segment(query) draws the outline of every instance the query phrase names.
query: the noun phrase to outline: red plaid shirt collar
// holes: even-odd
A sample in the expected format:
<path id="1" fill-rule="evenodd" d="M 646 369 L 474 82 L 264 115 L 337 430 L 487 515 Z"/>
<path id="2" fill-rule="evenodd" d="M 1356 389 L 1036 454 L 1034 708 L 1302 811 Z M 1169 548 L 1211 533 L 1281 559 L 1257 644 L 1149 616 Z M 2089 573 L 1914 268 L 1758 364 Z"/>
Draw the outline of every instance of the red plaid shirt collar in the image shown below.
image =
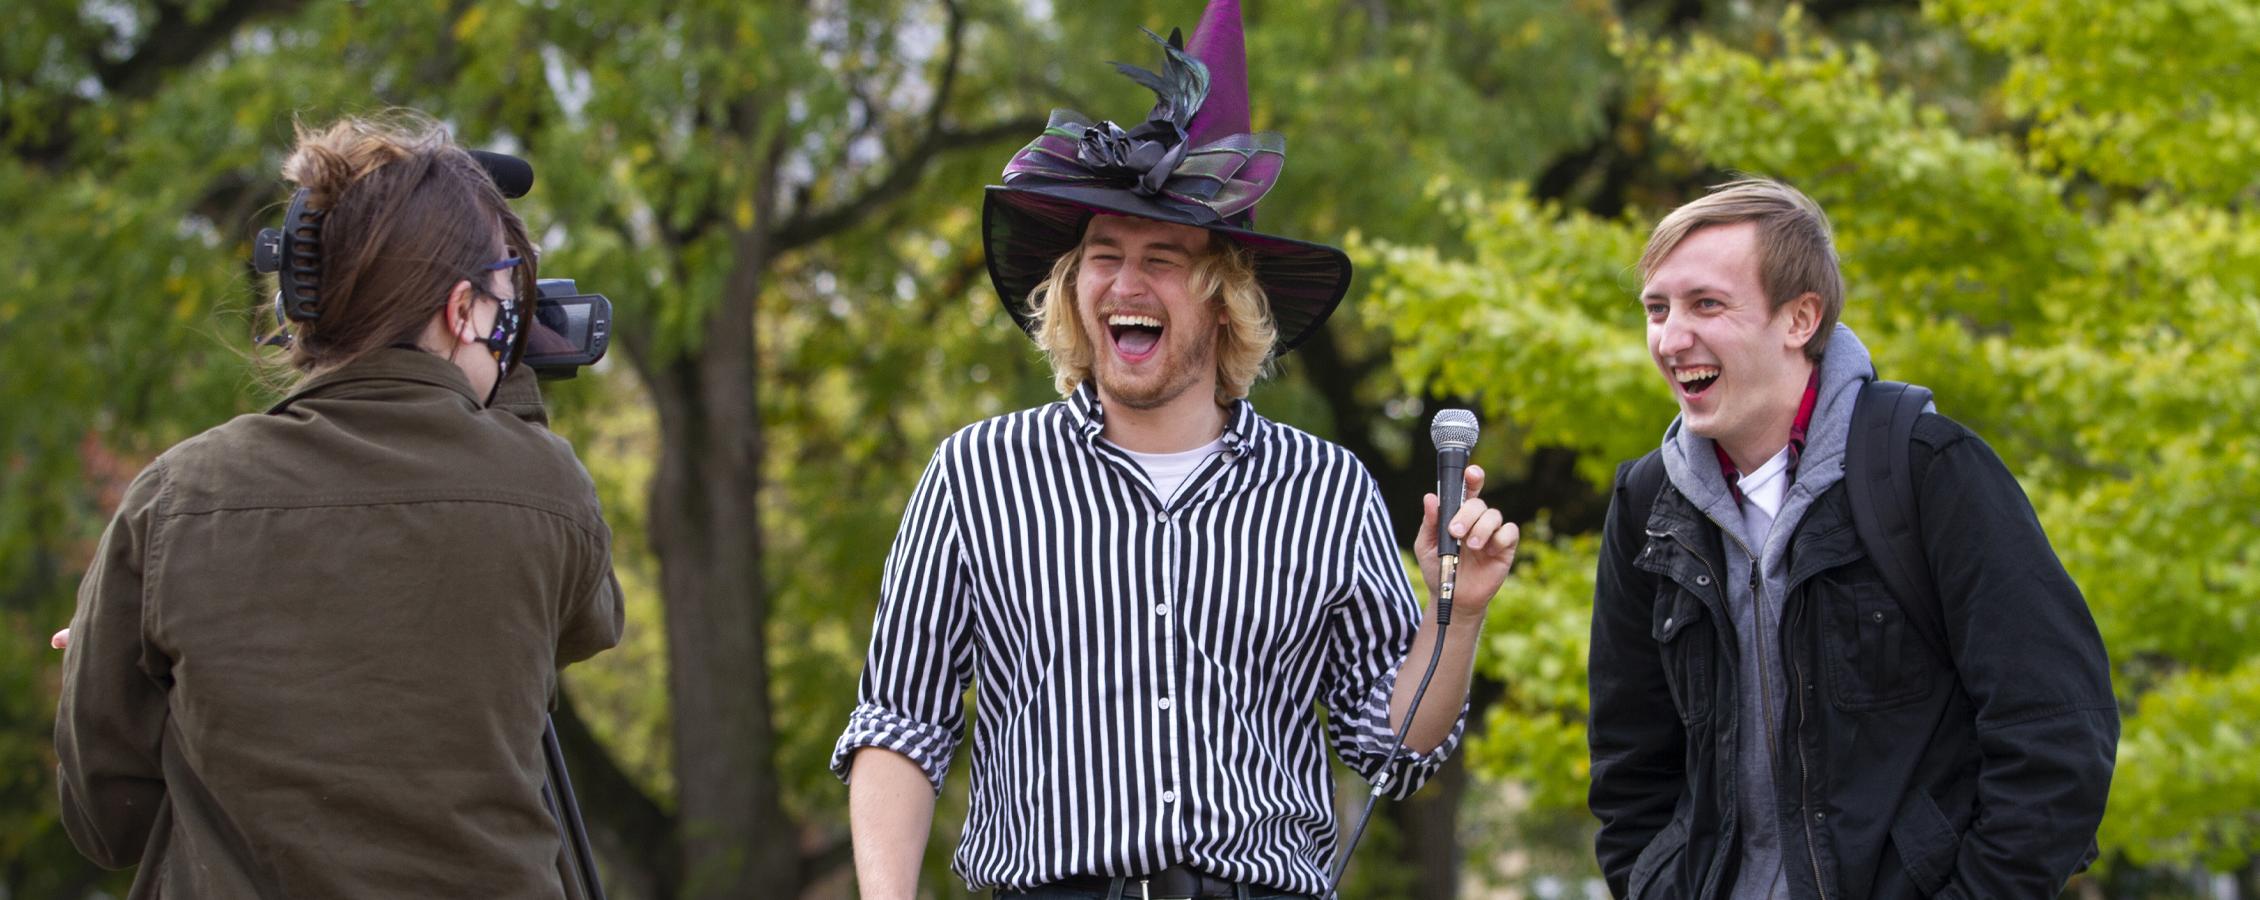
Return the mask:
<path id="1" fill-rule="evenodd" d="M 1789 456 L 1785 475 L 1794 482 L 1810 422 L 1817 403 L 1820 369 L 1815 366 L 1806 386 L 1798 410 L 1791 426 L 1788 447 Z M 1727 485 L 1739 505 L 1747 500 L 1737 484 L 1742 475 L 1723 446 L 1714 441 L 1714 451 Z"/>

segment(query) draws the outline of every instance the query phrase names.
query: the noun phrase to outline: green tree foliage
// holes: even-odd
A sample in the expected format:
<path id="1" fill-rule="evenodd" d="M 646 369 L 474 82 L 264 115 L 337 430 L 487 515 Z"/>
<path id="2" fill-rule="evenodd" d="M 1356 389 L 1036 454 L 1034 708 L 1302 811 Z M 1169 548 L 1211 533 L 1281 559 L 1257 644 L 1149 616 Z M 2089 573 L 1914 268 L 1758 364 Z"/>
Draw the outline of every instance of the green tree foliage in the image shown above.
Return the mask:
<path id="1" fill-rule="evenodd" d="M 2158 187 L 2216 202 L 2248 201 L 2260 166 L 2260 114 L 2252 99 L 2260 93 L 2260 69 L 2254 66 L 2260 41 L 2260 9 L 2245 3 L 2192 0 L 2132 3 L 2086 0 L 2041 4 L 1972 0 L 1943 0 L 1934 5 L 1935 17 L 1959 26 L 1974 44 L 2008 55 L 2010 64 L 2000 97 L 2004 112 L 2034 125 L 2026 148 L 2045 168 L 2088 173 L 2101 182 L 2124 187 Z"/>
<path id="2" fill-rule="evenodd" d="M 1053 105 L 1126 120 L 1151 102 L 1104 61 L 1151 62 L 1137 27 L 1192 26 L 1200 3 L 1048 4 L 998 0 L 818 0 L 804 3 L 452 0 L 357 4 L 254 0 L 24 0 L 0 33 L 0 239 L 13 263 L 0 299 L 0 766 L 0 876 L 9 896 L 76 897 L 105 882 L 77 861 L 55 822 L 49 741 L 55 658 L 45 647 L 123 480 L 162 447 L 267 398 L 244 358 L 267 291 L 244 267 L 250 234 L 277 215 L 291 122 L 408 105 L 442 117 L 464 142 L 525 153 L 541 177 L 522 207 L 546 249 L 541 268 L 612 296 L 620 317 L 612 361 L 550 394 L 558 427 L 584 451 L 613 524 L 632 627 L 625 646 L 571 672 L 560 722 L 615 896 L 845 894 L 844 792 L 823 768 L 853 693 L 884 553 L 904 499 L 935 442 L 967 421 L 1051 398 L 1044 364 L 999 311 L 979 255 L 979 192 Z M 1312 7 L 1248 4 L 1256 126 L 1287 134 L 1292 165 L 1262 214 L 1266 229 L 1353 244 L 1364 268 L 1349 306 L 1256 394 L 1265 412 L 1348 444 L 1376 470 L 1408 539 L 1426 472 L 1424 401 L 1478 396 L 1495 424 L 1482 447 L 1499 499 L 1546 518 L 1490 618 L 1478 768 L 1524 784 L 1533 807 L 1581 821 L 1584 630 L 1599 485 L 1613 463 L 1652 444 L 1671 408 L 1642 354 L 1629 270 L 1645 225 L 1689 175 L 1731 166 L 1784 174 L 1812 189 L 1837 214 L 1857 295 L 1851 316 L 1893 375 L 1926 382 L 2013 459 L 2104 622 L 2132 716 L 2107 841 L 2136 863 L 2231 862 L 2251 848 L 2249 738 L 2217 726 L 2253 706 L 2253 397 L 2249 348 L 2260 262 L 2251 222 L 2254 21 L 2243 5 L 2205 2 L 1936 3 L 1923 19 L 1852 16 L 1824 30 L 1867 36 L 1890 53 L 1683 4 L 1570 0 L 1341 0 Z M 1441 896 L 1461 863 L 1450 778 L 1381 828 L 1422 870 L 1390 870 L 1368 851 L 1353 872 L 1375 889 Z M 963 799 L 953 793 L 938 815 L 925 884 L 954 896 L 945 867 Z M 1696 19 L 1720 23 L 1716 37 L 1664 42 Z"/>
<path id="3" fill-rule="evenodd" d="M 934 442 L 966 421 L 1050 398 L 1041 361 L 999 312 L 978 255 L 978 191 L 1055 104 L 1130 119 L 1151 102 L 1102 62 L 1150 53 L 1134 27 L 1191 26 L 1200 4 L 1040 6 L 995 0 L 741 4 L 444 2 L 309 5 L 275 0 L 98 3 L 26 2 L 0 42 L 0 190 L 16 288 L 0 303 L 1 415 L 0 550 L 9 634 L 0 761 L 24 777 L 0 783 L 0 866 L 14 895 L 75 896 L 93 882 L 55 828 L 46 744 L 53 689 L 45 632 L 68 615 L 71 588 L 111 504 L 102 488 L 177 438 L 260 406 L 270 391 L 248 374 L 246 336 L 263 318 L 263 286 L 244 269 L 249 237 L 285 199 L 275 173 L 292 124 L 406 105 L 439 115 L 464 142 L 527 154 L 541 178 L 522 208 L 545 246 L 543 270 L 612 296 L 620 318 L 609 364 L 550 393 L 557 426 L 583 449 L 610 512 L 632 619 L 627 645 L 571 673 L 560 725 L 618 896 L 774 892 L 842 877 L 844 794 L 823 767 L 850 700 L 883 554 L 901 504 Z M 1313 16 L 1250 10 L 1259 126 L 1289 133 L 1296 163 L 1265 224 L 1323 240 L 1354 223 L 1388 234 L 1441 234 L 1415 187 L 1430 176 L 1524 175 L 1593 128 L 1606 18 L 1588 4 L 1523 0 L 1507 3 L 1342 4 Z M 1291 383 L 1267 389 L 1267 406 L 1319 427 L 1365 397 Z M 1385 342 L 1352 337 L 1334 357 L 1375 378 L 1339 384 L 1386 391 Z M 956 820 L 945 806 L 930 860 L 945 859 Z M 1409 431 L 1410 415 L 1367 430 Z"/>
<path id="4" fill-rule="evenodd" d="M 1934 386 L 1943 410 L 1983 433 L 2016 469 L 2065 563 L 2084 588 L 2111 651 L 2127 729 L 2103 837 L 2106 850 L 2134 863 L 2240 868 L 2260 849 L 2251 812 L 2260 781 L 2248 726 L 2260 656 L 2254 549 L 2260 545 L 2260 426 L 2248 412 L 2260 394 L 2248 332 L 2260 324 L 2260 237 L 2248 214 L 2256 183 L 2249 142 L 2222 141 L 2257 120 L 2260 93 L 2241 88 L 2260 67 L 2254 12 L 2247 5 L 2188 2 L 2033 4 L 1969 0 L 1929 8 L 1933 26 L 2001 57 L 2008 74 L 1986 85 L 1974 113 L 1924 96 L 1920 79 L 1894 76 L 1874 46 L 1826 38 L 1795 11 L 1740 44 L 1704 35 L 1674 42 L 1621 33 L 1618 46 L 1663 137 L 1705 169 L 1780 175 L 1813 194 L 1833 216 L 1852 296 L 1844 318 L 1872 349 L 1884 375 Z M 1410 383 L 1480 397 L 1516 444 L 1576 451 L 1581 476 L 1603 486 L 1615 462 L 1653 447 L 1673 407 L 1646 359 L 1631 265 L 1659 206 L 1604 220 L 1534 200 L 1519 189 L 1465 190 L 1447 182 L 1432 189 L 1465 231 L 1459 253 L 1375 240 L 1358 251 L 1381 269 L 1364 314 L 1393 323 L 1399 373 Z M 1483 664 L 1511 688 L 1475 753 L 1490 772 L 1531 782 L 1538 804 L 1570 808 L 1583 797 L 1583 638 L 1596 542 L 1590 534 L 1536 538 L 1523 577 L 1503 596 Z"/>

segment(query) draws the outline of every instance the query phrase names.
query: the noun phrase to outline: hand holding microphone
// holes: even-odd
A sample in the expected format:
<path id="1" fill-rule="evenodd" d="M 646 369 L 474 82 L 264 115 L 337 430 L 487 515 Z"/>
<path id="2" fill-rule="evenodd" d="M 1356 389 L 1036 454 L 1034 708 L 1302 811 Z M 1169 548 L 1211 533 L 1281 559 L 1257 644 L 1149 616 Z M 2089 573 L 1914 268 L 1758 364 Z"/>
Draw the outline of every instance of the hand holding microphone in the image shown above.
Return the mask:
<path id="1" fill-rule="evenodd" d="M 1441 685 L 1455 712 L 1467 694 L 1475 641 L 1462 635 L 1447 639 L 1460 586 L 1465 584 L 1464 606 L 1473 608 L 1479 620 L 1512 566 L 1520 530 L 1479 498 L 1484 479 L 1482 469 L 1468 464 L 1469 453 L 1480 431 L 1472 412 L 1447 408 L 1434 417 L 1431 434 L 1438 451 L 1438 491 L 1424 497 L 1424 516 L 1414 549 L 1435 606 L 1434 624 L 1422 624 L 1400 673 L 1409 679 L 1416 659 L 1425 655 L 1427 662 L 1416 682 L 1399 681 L 1390 712 L 1396 738 L 1388 756 L 1394 759 L 1421 722 L 1426 735 L 1417 746 L 1431 749 L 1443 743 L 1453 724 L 1432 715 L 1422 718 L 1421 705 L 1449 645 L 1454 647 L 1455 660 Z M 1374 780 L 1372 795 L 1331 875 L 1327 897 L 1335 897 L 1350 858 L 1369 821 L 1375 802 L 1391 785 L 1391 769 Z M 1403 686 L 1415 684 L 1409 699 L 1404 698 Z"/>
<path id="2" fill-rule="evenodd" d="M 1519 541 L 1519 528 L 1479 498 L 1484 479 L 1482 468 L 1468 464 L 1468 457 L 1479 431 L 1475 415 L 1465 410 L 1441 410 L 1433 420 L 1431 434 L 1438 451 L 1439 491 L 1424 498 L 1424 520 L 1414 550 L 1435 603 L 1439 623 L 1450 623 L 1455 605 L 1477 609 L 1479 617 L 1510 571 Z"/>

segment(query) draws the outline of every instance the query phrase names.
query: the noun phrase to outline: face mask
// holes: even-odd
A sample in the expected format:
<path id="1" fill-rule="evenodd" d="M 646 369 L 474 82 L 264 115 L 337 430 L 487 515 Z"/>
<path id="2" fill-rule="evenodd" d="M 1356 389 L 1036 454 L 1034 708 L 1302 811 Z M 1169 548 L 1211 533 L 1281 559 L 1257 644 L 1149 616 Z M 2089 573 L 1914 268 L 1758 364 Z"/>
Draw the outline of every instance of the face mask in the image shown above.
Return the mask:
<path id="1" fill-rule="evenodd" d="M 474 290 L 496 300 L 499 306 L 491 335 L 476 341 L 488 348 L 498 364 L 497 385 L 508 375 L 511 368 L 516 362 L 523 348 L 520 340 L 521 318 L 515 298 L 497 295 L 480 284 L 481 279 L 473 279 L 471 283 Z M 521 263 L 520 257 L 513 256 L 483 267 L 483 273 L 513 268 Z"/>

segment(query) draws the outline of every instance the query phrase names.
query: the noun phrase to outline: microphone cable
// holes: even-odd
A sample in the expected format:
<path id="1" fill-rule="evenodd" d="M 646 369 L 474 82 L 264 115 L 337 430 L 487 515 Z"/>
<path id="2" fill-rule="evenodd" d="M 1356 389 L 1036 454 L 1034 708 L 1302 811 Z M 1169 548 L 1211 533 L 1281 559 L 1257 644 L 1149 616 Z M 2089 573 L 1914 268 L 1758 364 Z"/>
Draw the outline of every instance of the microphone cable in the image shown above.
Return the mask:
<path id="1" fill-rule="evenodd" d="M 1366 803 L 1350 839 L 1335 864 L 1325 895 L 1330 900 L 1338 900 L 1340 886 L 1350 860 L 1368 825 L 1380 797 L 1394 782 L 1390 766 L 1396 763 L 1416 719 L 1422 700 L 1439 663 L 1451 622 L 1451 605 L 1456 582 L 1458 556 L 1440 556 L 1441 582 L 1436 606 L 1438 630 L 1426 665 L 1402 723 L 1397 730 L 1383 769 L 1373 784 Z"/>

